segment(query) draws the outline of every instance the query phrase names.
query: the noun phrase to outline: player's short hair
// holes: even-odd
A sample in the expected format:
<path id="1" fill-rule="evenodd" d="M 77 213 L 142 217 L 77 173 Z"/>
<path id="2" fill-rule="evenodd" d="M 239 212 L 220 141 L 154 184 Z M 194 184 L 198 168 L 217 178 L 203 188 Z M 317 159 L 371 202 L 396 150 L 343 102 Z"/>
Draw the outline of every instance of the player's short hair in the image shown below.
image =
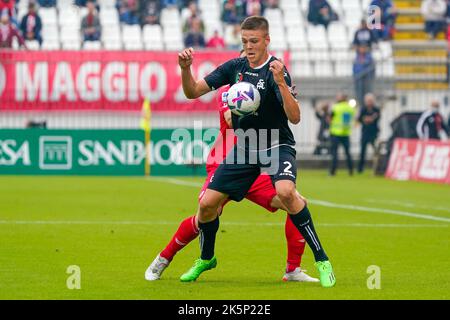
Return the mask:
<path id="1" fill-rule="evenodd" d="M 241 30 L 262 30 L 268 33 L 269 33 L 269 23 L 267 19 L 261 16 L 249 16 L 251 17 L 247 17 L 242 23 L 241 26 Z"/>

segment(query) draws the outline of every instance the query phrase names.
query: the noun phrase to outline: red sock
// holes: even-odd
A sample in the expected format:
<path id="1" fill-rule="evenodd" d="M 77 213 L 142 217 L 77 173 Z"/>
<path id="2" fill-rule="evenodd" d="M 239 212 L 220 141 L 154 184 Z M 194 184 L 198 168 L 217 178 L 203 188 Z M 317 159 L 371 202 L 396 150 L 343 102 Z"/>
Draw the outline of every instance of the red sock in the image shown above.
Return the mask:
<path id="1" fill-rule="evenodd" d="M 305 246 L 305 241 L 303 237 L 291 220 L 287 214 L 286 219 L 285 228 L 285 232 L 287 243 L 287 263 L 286 272 L 293 272 L 296 268 L 300 267 L 301 261 Z"/>
<path id="2" fill-rule="evenodd" d="M 191 216 L 182 221 L 176 232 L 171 240 L 164 250 L 159 255 L 163 257 L 170 261 L 171 261 L 178 251 L 179 251 L 198 236 L 199 232 L 195 224 L 195 216 Z"/>

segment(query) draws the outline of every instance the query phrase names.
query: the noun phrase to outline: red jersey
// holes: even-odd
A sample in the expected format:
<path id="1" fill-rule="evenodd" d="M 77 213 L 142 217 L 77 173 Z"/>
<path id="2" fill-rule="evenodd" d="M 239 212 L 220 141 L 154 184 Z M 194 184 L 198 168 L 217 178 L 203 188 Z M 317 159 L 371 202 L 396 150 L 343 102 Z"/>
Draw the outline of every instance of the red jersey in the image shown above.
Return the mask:
<path id="1" fill-rule="evenodd" d="M 222 95 L 229 90 L 230 86 L 228 85 L 220 88 L 217 92 L 217 97 L 216 101 L 219 108 L 220 124 L 220 131 L 212 148 L 208 156 L 206 166 L 206 170 L 208 173 L 217 169 L 217 168 L 222 162 L 225 158 L 228 153 L 236 143 L 236 138 L 231 127 L 227 123 L 225 120 L 224 115 L 227 110 L 229 110 L 227 103 L 222 101 Z"/>

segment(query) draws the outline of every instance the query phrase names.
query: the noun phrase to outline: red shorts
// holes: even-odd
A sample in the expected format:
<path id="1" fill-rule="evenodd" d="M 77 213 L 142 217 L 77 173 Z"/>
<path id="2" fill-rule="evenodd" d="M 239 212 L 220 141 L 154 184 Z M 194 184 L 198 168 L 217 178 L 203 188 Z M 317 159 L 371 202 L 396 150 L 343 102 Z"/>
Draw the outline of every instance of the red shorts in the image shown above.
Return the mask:
<path id="1" fill-rule="evenodd" d="M 245 198 L 271 212 L 277 211 L 278 209 L 271 206 L 272 199 L 276 196 L 276 191 L 272 183 L 270 176 L 265 174 L 261 174 L 255 181 L 246 195 Z M 211 179 L 214 174 L 215 170 L 210 170 L 198 198 L 199 202 L 201 200 L 209 184 Z M 230 200 L 226 200 L 223 206 L 229 201 Z"/>

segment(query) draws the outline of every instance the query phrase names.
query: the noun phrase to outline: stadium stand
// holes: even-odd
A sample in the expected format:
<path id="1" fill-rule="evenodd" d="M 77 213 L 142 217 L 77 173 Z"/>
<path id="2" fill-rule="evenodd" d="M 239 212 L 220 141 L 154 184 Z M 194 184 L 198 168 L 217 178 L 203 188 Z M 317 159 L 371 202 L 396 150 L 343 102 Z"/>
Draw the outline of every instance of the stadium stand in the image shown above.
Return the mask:
<path id="1" fill-rule="evenodd" d="M 353 37 L 362 19 L 372 12 L 368 9 L 373 0 L 327 0 L 338 16 L 338 20 L 331 23 L 327 28 L 311 25 L 307 20 L 309 0 L 279 0 L 277 5 L 263 6 L 262 14 L 269 19 L 271 26 L 271 48 L 277 55 L 288 51 L 290 55 L 290 72 L 296 82 L 301 83 L 303 102 L 307 106 L 313 106 L 321 99 L 332 99 L 337 91 L 353 92 L 352 67 L 356 52 L 352 49 Z M 424 32 L 419 0 L 392 0 L 397 10 L 396 30 L 391 41 L 381 41 L 371 50 L 376 63 L 375 93 L 392 109 L 382 114 L 388 118 L 393 118 L 406 106 L 419 109 L 426 105 L 430 97 L 448 100 L 448 46 L 444 33 L 440 33 L 435 40 L 429 40 Z M 54 6 L 40 7 L 38 11 L 43 23 L 42 35 L 43 41 L 41 48 L 35 43 L 27 43 L 28 50 L 124 50 L 177 51 L 183 48 L 183 18 L 187 9 L 172 4 L 178 1 L 160 1 L 161 7 L 158 24 L 128 25 L 120 22 L 119 6 L 117 0 L 97 0 L 98 13 L 102 29 L 101 40 L 83 43 L 80 31 L 80 21 L 87 13 L 86 7 L 77 5 L 71 0 L 57 0 Z M 217 31 L 224 39 L 228 49 L 238 50 L 237 37 L 233 35 L 234 25 L 222 21 L 224 4 L 223 0 L 198 0 L 197 4 L 204 24 L 204 33 L 206 42 Z M 28 3 L 32 0 L 18 0 L 16 4 L 16 16 L 19 21 L 26 14 Z M 314 125 L 306 122 L 297 134 L 300 142 L 309 130 L 315 131 Z M 189 122 L 189 118 L 180 118 L 171 122 L 182 125 Z M 382 130 L 389 132 L 388 122 L 384 121 Z M 164 120 L 156 119 L 157 125 L 164 126 Z M 17 41 L 13 44 L 15 49 L 19 50 Z M 312 124 L 315 115 L 310 113 Z M 418 92 L 426 94 L 422 99 Z M 304 113 L 308 117 L 308 107 Z M 79 124 L 82 120 L 72 120 Z M 208 118 L 207 123 L 211 122 L 213 118 Z M 268 1 L 261 0 L 262 5 Z M 390 101 L 393 96 L 396 100 Z"/>

